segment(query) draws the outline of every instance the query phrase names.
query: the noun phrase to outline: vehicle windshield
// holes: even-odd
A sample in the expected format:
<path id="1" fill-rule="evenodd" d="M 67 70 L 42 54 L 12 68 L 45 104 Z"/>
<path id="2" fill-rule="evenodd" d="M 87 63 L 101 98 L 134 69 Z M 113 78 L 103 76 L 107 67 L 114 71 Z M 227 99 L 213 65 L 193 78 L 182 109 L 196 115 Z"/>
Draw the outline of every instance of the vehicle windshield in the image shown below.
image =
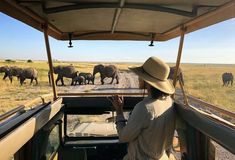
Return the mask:
<path id="1" fill-rule="evenodd" d="M 64 66 L 66 70 L 60 71 L 54 71 L 54 78 L 57 84 L 56 87 L 57 93 L 64 93 L 68 94 L 75 93 L 94 93 L 103 94 L 124 93 L 143 94 L 143 90 L 139 88 L 138 76 L 128 69 L 130 67 L 141 66 L 146 59 L 152 56 L 159 57 L 168 63 L 171 67 L 175 66 L 179 43 L 179 37 L 163 43 L 154 42 L 155 46 L 149 47 L 149 42 L 111 41 L 74 41 L 74 48 L 68 49 L 68 42 L 50 39 L 53 63 L 54 67 Z M 184 88 L 191 104 L 199 99 L 233 112 L 235 111 L 234 106 L 235 103 L 233 78 L 235 73 L 234 66 L 234 26 L 235 18 L 222 23 L 185 35 L 185 42 L 180 66 L 182 70 L 184 82 Z M 0 114 L 8 111 L 18 106 L 28 104 L 27 102 L 44 94 L 52 93 L 52 86 L 49 82 L 48 72 L 49 70 L 43 36 L 40 32 L 27 27 L 23 24 L 1 13 L 0 13 L 3 35 L 1 40 L 2 52 L 0 59 L 0 89 L 1 93 L 0 98 Z M 111 78 L 107 77 L 103 79 L 103 84 L 102 84 L 100 71 L 93 75 L 95 66 L 102 64 L 105 66 L 113 65 L 117 67 L 118 71 L 118 84 L 116 77 Z M 79 78 L 73 81 L 70 74 L 67 75 L 67 68 L 74 68 L 76 75 L 90 73 L 89 79 Z M 21 84 L 18 72 L 20 73 L 22 69 L 29 72 L 31 77 L 26 78 Z M 175 97 L 183 101 L 183 98 L 178 81 L 176 94 L 181 95 Z M 64 75 L 63 80 L 57 78 L 62 74 Z M 35 107 L 36 103 L 32 103 L 31 107 Z M 31 85 L 30 78 L 34 78 Z M 9 42 L 11 42 L 12 47 L 9 47 Z M 225 79 L 221 76 L 225 74 Z M 9 76 L 9 70 L 11 71 Z"/>
<path id="2" fill-rule="evenodd" d="M 68 137 L 113 137 L 117 136 L 116 126 L 114 122 L 115 120 L 115 113 L 113 112 L 109 112 L 99 115 L 67 115 L 67 120 L 66 133 Z M 125 119 L 126 118 L 128 118 L 129 114 L 129 112 L 124 112 Z"/>
<path id="3" fill-rule="evenodd" d="M 138 76 L 128 69 L 128 67 L 132 66 L 139 66 L 142 64 L 140 63 L 121 63 L 105 62 L 101 63 L 83 62 L 73 62 L 72 64 L 79 73 L 80 74 L 87 73 L 91 73 L 93 76 L 94 68 L 97 66 L 101 64 L 110 69 L 109 67 L 110 65 L 114 65 L 117 69 L 118 79 L 118 83 L 116 77 L 108 77 L 106 76 L 103 80 L 103 86 L 102 84 L 101 77 L 101 73 L 97 72 L 94 77 L 94 82 L 86 80 L 86 84 L 81 79 L 82 83 L 78 80 L 75 85 L 70 85 L 72 80 L 68 78 L 64 78 L 64 84 L 67 86 L 61 86 L 61 82 L 59 80 L 58 83 L 58 88 L 57 86 L 58 93 L 140 93 L 143 91 L 139 89 L 139 83 Z M 60 64 L 54 63 L 54 66 L 58 66 Z M 71 64 L 69 64 L 63 63 L 64 66 L 69 65 Z"/>

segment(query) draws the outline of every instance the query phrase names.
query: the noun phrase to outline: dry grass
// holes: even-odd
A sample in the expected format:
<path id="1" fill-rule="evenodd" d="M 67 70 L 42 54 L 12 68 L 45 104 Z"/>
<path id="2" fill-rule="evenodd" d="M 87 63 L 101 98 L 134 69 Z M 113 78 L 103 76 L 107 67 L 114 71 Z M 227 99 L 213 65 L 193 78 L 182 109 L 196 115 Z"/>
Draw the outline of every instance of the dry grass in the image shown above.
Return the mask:
<path id="1" fill-rule="evenodd" d="M 24 68 L 31 67 L 35 68 L 38 72 L 38 79 L 39 85 L 35 85 L 35 81 L 33 85 L 29 85 L 30 81 L 31 80 L 26 80 L 26 85 L 25 83 L 22 87 L 19 83 L 19 82 L 15 76 L 13 79 L 13 83 L 11 84 L 8 78 L 4 81 L 2 78 L 4 74 L 0 73 L 0 106 L 0 113 L 3 113 L 13 108 L 25 103 L 25 102 L 38 97 L 43 94 L 51 93 L 52 92 L 52 88 L 48 83 L 48 79 L 47 75 L 48 71 L 48 66 L 47 62 L 43 61 L 36 61 L 32 63 L 28 63 L 25 61 L 8 62 L 0 61 L 0 66 L 16 66 Z M 73 64 L 76 68 L 78 70 L 81 72 L 88 72 L 92 73 L 93 67 L 93 66 L 99 64 L 97 63 L 75 62 L 55 62 L 54 64 L 55 66 L 60 65 L 68 65 Z M 124 63 L 116 64 L 120 70 L 125 70 L 130 65 L 125 63 Z M 68 85 L 70 80 L 65 78 L 65 83 Z M 57 87 L 58 90 L 60 90 L 60 87 Z M 107 63 L 102 63 L 105 64 Z"/>
<path id="2" fill-rule="evenodd" d="M 221 77 L 222 73 L 227 72 L 232 72 L 234 76 L 235 74 L 235 65 L 197 65 L 187 64 L 189 65 L 183 64 L 182 68 L 185 74 L 185 82 L 186 86 L 185 87 L 188 93 L 208 102 L 217 105 L 222 106 L 228 110 L 235 112 L 235 100 L 234 96 L 235 90 L 235 86 L 223 87 L 222 84 L 222 79 Z"/>
<path id="3" fill-rule="evenodd" d="M 235 65 L 210 65 L 182 64 L 182 68 L 185 76 L 185 88 L 188 93 L 197 97 L 201 99 L 220 106 L 225 106 L 225 108 L 231 111 L 235 112 L 235 101 L 234 96 L 235 90 L 235 86 L 231 87 L 222 87 L 221 74 L 224 72 L 231 72 L 235 75 Z M 12 63 L 7 63 L 0 60 L 0 66 L 8 65 L 9 66 L 17 66 L 25 68 L 28 67 L 33 67 L 38 70 L 39 74 L 38 77 L 39 85 L 29 85 L 29 80 L 26 80 L 26 84 L 20 86 L 19 82 L 14 78 L 12 85 L 7 78 L 4 82 L 1 77 L 3 77 L 3 73 L 0 73 L 0 92 L 1 90 L 0 99 L 0 113 L 6 112 L 12 108 L 18 106 L 31 99 L 39 96 L 43 94 L 51 93 L 52 91 L 51 87 L 48 84 L 47 71 L 48 73 L 48 66 L 46 62 L 40 61 L 29 63 L 25 61 L 19 61 Z M 74 62 L 57 62 L 53 65 L 70 65 L 71 63 L 81 72 L 92 72 L 93 66 L 98 63 Z M 127 70 L 127 66 L 134 66 L 139 64 L 121 63 L 116 63 L 117 67 L 121 70 Z M 60 89 L 58 86 L 58 90 Z"/>

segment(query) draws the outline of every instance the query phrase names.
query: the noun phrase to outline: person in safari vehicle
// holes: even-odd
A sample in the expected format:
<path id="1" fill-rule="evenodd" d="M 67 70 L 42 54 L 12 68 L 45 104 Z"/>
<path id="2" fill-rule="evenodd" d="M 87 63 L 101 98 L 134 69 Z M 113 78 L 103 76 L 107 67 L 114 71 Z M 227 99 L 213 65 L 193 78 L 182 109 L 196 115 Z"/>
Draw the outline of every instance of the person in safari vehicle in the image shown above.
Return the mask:
<path id="1" fill-rule="evenodd" d="M 173 105 L 173 101 L 170 96 L 172 94 L 176 91 L 171 81 L 167 79 L 170 69 L 168 65 L 157 57 L 150 57 L 141 67 L 129 68 L 136 73 L 142 81 L 144 85 L 148 92 L 148 96 L 145 98 L 135 106 L 127 122 L 125 119 L 123 112 L 123 98 L 120 96 L 113 96 L 111 101 L 115 109 L 117 114 L 116 121 L 116 127 L 118 134 L 120 142 L 128 142 L 128 151 L 123 160 L 165 160 L 169 159 L 168 155 L 165 152 L 171 148 L 175 127 L 175 121 L 176 117 Z"/>

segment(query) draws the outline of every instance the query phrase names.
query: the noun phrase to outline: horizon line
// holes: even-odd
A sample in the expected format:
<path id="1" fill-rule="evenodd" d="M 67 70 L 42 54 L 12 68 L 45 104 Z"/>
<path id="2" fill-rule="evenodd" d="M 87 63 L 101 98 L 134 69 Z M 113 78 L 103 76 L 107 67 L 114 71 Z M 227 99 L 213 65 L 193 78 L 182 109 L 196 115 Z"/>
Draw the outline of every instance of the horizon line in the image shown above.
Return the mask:
<path id="1" fill-rule="evenodd" d="M 75 62 L 90 63 L 142 63 L 145 61 L 135 61 L 137 62 L 131 61 L 84 61 L 80 60 L 76 61 L 68 60 L 52 60 L 54 64 L 55 63 L 66 63 Z M 182 62 L 179 64 L 207 64 L 214 65 L 212 64 L 217 65 L 235 65 L 234 63 L 213 63 L 207 62 L 209 63 L 197 62 Z M 48 62 L 48 60 L 40 60 L 24 59 L 10 59 L 8 60 L 21 61 L 25 61 L 29 60 L 36 61 Z M 5 61 L 9 59 L 0 59 L 0 61 L 4 62 Z M 177 62 L 165 62 L 170 64 L 174 64 Z M 5 62 L 8 63 L 15 63 L 13 62 Z"/>

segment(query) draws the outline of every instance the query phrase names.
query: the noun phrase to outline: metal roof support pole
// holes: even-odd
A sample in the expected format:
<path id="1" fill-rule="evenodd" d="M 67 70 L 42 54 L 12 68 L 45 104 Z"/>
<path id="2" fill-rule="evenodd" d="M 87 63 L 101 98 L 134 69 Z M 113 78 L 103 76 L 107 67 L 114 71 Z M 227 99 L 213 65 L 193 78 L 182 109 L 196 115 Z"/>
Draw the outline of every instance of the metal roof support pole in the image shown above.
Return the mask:
<path id="1" fill-rule="evenodd" d="M 183 46 L 185 33 L 186 31 L 186 27 L 182 26 L 181 29 L 181 33 L 179 46 L 177 59 L 176 64 L 175 70 L 174 72 L 174 76 L 173 83 L 174 87 L 176 87 L 177 79 L 177 77 L 179 69 L 181 58 Z M 185 93 L 184 88 L 181 81 L 180 83 L 179 81 L 181 89 L 183 93 L 184 99 L 185 104 L 188 105 L 188 101 Z"/>
<path id="2" fill-rule="evenodd" d="M 179 46 L 177 59 L 176 64 L 174 75 L 173 77 L 174 77 L 173 82 L 174 88 L 176 85 L 177 81 L 177 77 L 179 69 L 181 58 L 183 46 L 184 41 L 184 37 L 186 29 L 183 25 L 181 28 L 181 31 L 180 42 Z"/>
<path id="3" fill-rule="evenodd" d="M 45 25 L 43 27 L 44 32 L 45 44 L 46 44 L 47 56 L 49 65 L 50 73 L 51 80 L 53 91 L 54 100 L 58 99 L 57 98 L 57 95 L 55 83 L 54 79 L 53 70 L 53 65 L 51 55 L 50 46 L 48 36 L 48 27 L 49 26 Z"/>
<path id="4" fill-rule="evenodd" d="M 183 94 L 184 100 L 184 104 L 187 106 L 189 106 L 188 98 L 187 98 L 185 90 L 183 84 L 181 80 L 179 80 L 179 83 Z"/>

